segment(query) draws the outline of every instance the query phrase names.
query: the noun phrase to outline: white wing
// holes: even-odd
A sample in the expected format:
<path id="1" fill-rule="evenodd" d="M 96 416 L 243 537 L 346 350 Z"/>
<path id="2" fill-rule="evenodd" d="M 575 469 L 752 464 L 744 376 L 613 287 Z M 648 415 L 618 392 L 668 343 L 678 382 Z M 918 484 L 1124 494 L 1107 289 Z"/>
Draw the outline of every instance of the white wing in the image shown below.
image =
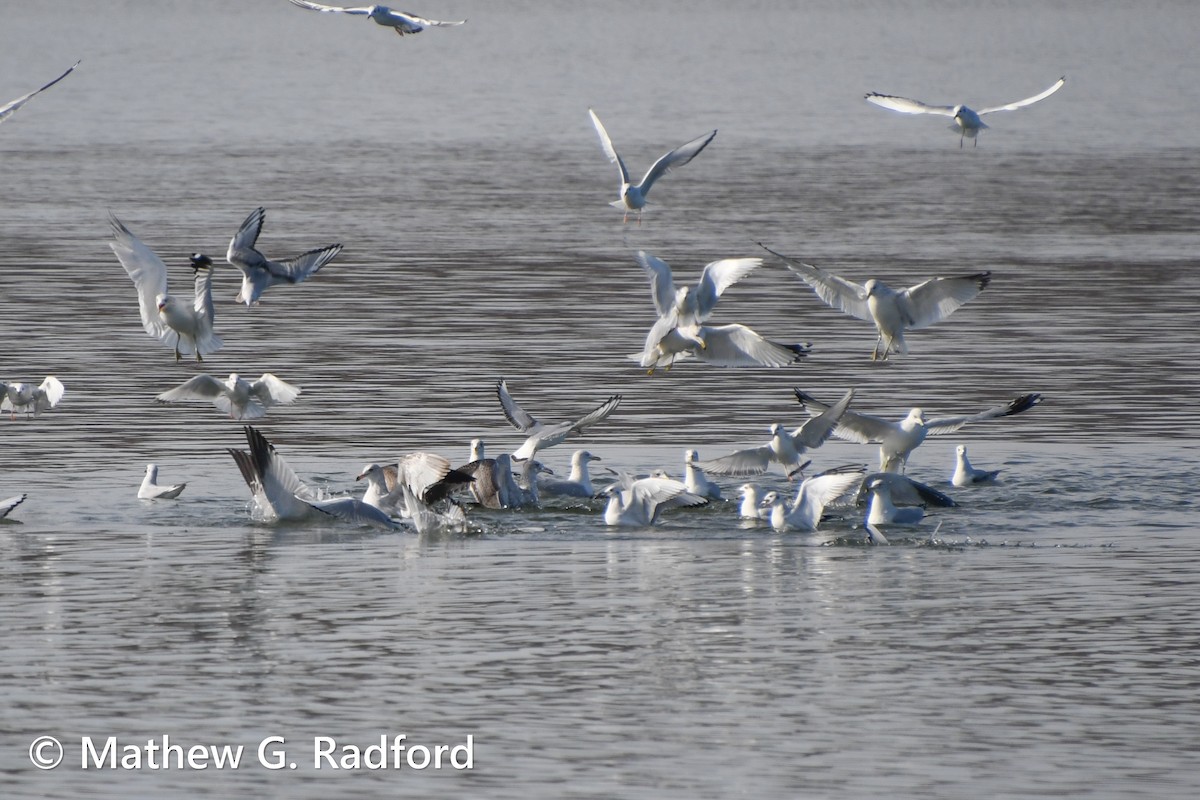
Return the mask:
<path id="1" fill-rule="evenodd" d="M 770 249 L 759 243 L 764 249 L 783 260 L 790 270 L 811 287 L 822 300 L 832 307 L 864 321 L 873 322 L 867 300 L 867 293 L 864 286 L 833 275 L 818 267 L 790 258 Z"/>
<path id="2" fill-rule="evenodd" d="M 201 374 L 195 376 L 176 388 L 160 394 L 156 397 L 156 401 L 168 403 L 194 399 L 211 400 L 224 394 L 227 388 L 225 383 L 207 374 Z"/>
<path id="3" fill-rule="evenodd" d="M 831 406 L 826 407 L 795 430 L 791 432 L 793 443 L 799 453 L 807 449 L 814 449 L 822 445 L 834 432 L 849 406 L 854 396 L 854 389 L 849 389 L 839 401 Z M 794 390 L 799 398 L 802 393 L 798 390 Z M 800 403 L 805 404 L 803 398 Z"/>
<path id="4" fill-rule="evenodd" d="M 682 166 L 688 163 L 706 147 L 718 132 L 714 130 L 709 133 L 695 139 L 665 154 L 656 161 L 645 174 L 638 186 L 643 195 L 647 194 L 656 181 L 675 167 Z"/>
<path id="5" fill-rule="evenodd" d="M 341 7 L 324 5 L 304 0 L 288 0 L 294 5 L 309 10 L 328 13 L 343 13 L 355 15 L 369 15 L 374 7 Z"/>
<path id="6" fill-rule="evenodd" d="M 1003 105 L 987 107 L 978 111 L 979 116 L 999 111 L 1005 111 L 1016 110 L 1027 106 L 1037 102 L 1053 94 L 1061 88 L 1065 83 L 1065 76 L 1063 76 L 1051 86 L 1038 94 L 1027 98 Z"/>
<path id="7" fill-rule="evenodd" d="M 909 329 L 920 329 L 943 320 L 964 304 L 978 295 L 990 283 L 991 272 L 984 272 L 971 275 L 945 278 L 933 278 L 903 291 L 897 295 L 896 302 L 907 318 Z"/>
<path id="8" fill-rule="evenodd" d="M 939 435 L 955 431 L 970 423 L 1021 413 L 1033 407 L 1042 401 L 1042 394 L 1032 393 L 1020 396 L 1006 403 L 969 416 L 936 418 L 926 421 L 927 435 Z"/>
<path id="9" fill-rule="evenodd" d="M 55 407 L 62 399 L 65 393 L 65 387 L 55 376 L 47 376 L 39 387 L 42 397 L 37 403 L 39 410 Z"/>
<path id="10" fill-rule="evenodd" d="M 807 353 L 802 345 L 784 345 L 765 339 L 748 327 L 737 323 L 713 327 L 706 326 L 701 329 L 705 345 L 703 349 L 693 351 L 693 355 L 700 360 L 719 366 L 733 367 L 754 366 L 777 368 L 794 363 Z"/>
<path id="11" fill-rule="evenodd" d="M 700 280 L 695 292 L 696 321 L 704 321 L 710 317 L 719 298 L 725 289 L 741 280 L 762 264 L 762 258 L 742 258 L 738 259 L 724 259 L 712 262 L 705 266 Z"/>
<path id="12" fill-rule="evenodd" d="M 250 213 L 231 240 L 227 253 L 227 261 L 244 272 L 248 267 L 261 266 L 266 260 L 264 256 L 256 250 L 255 246 L 265 220 L 265 210 L 262 206 Z"/>
<path id="13" fill-rule="evenodd" d="M 643 250 L 639 250 L 636 255 L 637 262 L 650 277 L 652 297 L 657 311 L 661 318 L 669 315 L 673 311 L 676 299 L 676 290 L 671 269 L 667 263 Z"/>
<path id="14" fill-rule="evenodd" d="M 757 475 L 766 472 L 772 460 L 772 451 L 768 445 L 736 451 L 728 455 L 696 463 L 706 473 L 720 475 Z"/>
<path id="15" fill-rule="evenodd" d="M 838 420 L 832 435 L 845 440 L 860 443 L 879 442 L 900 428 L 898 424 L 876 417 L 845 410 Z M 799 402 L 811 416 L 816 417 L 831 408 L 801 390 L 795 389 L 795 394 Z"/>
<path id="16" fill-rule="evenodd" d="M 266 438 L 252 426 L 245 426 L 244 430 L 250 447 L 250 452 L 230 450 L 256 500 L 269 506 L 263 510 L 280 519 L 298 519 L 307 515 L 312 506 L 308 501 L 315 499 L 312 490 L 301 481 Z"/>
<path id="17" fill-rule="evenodd" d="M 60 81 L 73 71 L 81 62 L 79 60 L 61 75 L 38 89 L 14 100 L 0 107 L 0 122 L 4 121 L 18 110 L 23 104 L 36 95 L 54 85 Z"/>
<path id="18" fill-rule="evenodd" d="M 131 233 L 121 221 L 110 213 L 110 220 L 115 240 L 109 244 L 137 289 L 141 318 L 144 329 L 152 336 L 169 344 L 173 344 L 176 334 L 160 317 L 157 307 L 157 297 L 167 293 L 167 268 L 160 258 L 147 246 Z"/>
<path id="19" fill-rule="evenodd" d="M 322 500 L 314 500 L 307 502 L 310 507 L 342 521 L 357 525 L 367 525 L 378 528 L 391 530 L 403 527 L 400 523 L 393 520 L 384 512 L 356 498 L 346 497 Z"/>
<path id="20" fill-rule="evenodd" d="M 506 419 L 518 430 L 522 432 L 528 432 L 541 427 L 541 423 L 529 414 L 516 402 L 507 389 L 506 381 L 502 379 L 497 383 L 497 396 Z"/>
<path id="21" fill-rule="evenodd" d="M 267 404 L 291 404 L 301 393 L 300 387 L 292 385 L 281 380 L 269 373 L 265 373 L 257 380 L 252 382 L 250 386 L 250 393 Z"/>
<path id="22" fill-rule="evenodd" d="M 622 184 L 629 184 L 629 173 L 623 161 L 613 145 L 604 127 L 593 110 L 589 108 L 589 114 L 600 139 L 602 147 L 611 162 L 616 164 L 619 168 Z"/>
<path id="23" fill-rule="evenodd" d="M 872 92 L 865 95 L 865 99 L 871 103 L 884 108 L 907 114 L 931 114 L 954 117 L 956 112 L 954 106 L 940 105 L 930 105 L 918 100 L 896 96 L 880 94 Z"/>

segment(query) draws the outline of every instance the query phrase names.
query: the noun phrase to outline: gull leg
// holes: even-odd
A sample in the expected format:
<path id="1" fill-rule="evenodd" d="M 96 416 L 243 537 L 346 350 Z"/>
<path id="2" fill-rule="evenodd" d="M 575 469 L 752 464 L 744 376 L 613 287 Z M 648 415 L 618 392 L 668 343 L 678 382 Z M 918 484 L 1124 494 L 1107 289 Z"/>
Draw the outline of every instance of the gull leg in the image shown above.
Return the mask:
<path id="1" fill-rule="evenodd" d="M 179 349 L 178 340 L 175 346 L 175 357 L 177 362 L 181 361 L 181 353 Z"/>

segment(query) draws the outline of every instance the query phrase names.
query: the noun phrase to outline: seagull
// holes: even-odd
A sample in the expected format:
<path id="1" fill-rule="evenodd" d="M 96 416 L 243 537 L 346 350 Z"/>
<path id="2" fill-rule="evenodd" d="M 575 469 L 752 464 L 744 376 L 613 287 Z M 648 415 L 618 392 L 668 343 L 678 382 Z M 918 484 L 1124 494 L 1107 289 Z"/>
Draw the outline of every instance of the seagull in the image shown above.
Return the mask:
<path id="1" fill-rule="evenodd" d="M 852 442 L 880 444 L 880 472 L 903 472 L 910 454 L 929 436 L 941 435 L 956 431 L 970 423 L 1022 413 L 1041 402 L 1042 394 L 1023 394 L 1008 402 L 972 415 L 926 419 L 922 408 L 913 408 L 905 419 L 897 423 L 872 416 L 848 411 L 842 415 L 832 434 L 838 438 Z M 810 415 L 817 416 L 823 415 L 829 407 L 797 388 L 795 393 L 798 400 Z"/>
<path id="2" fill-rule="evenodd" d="M 698 466 L 707 472 L 719 475 L 757 475 L 766 472 L 771 463 L 781 463 L 789 480 L 803 471 L 800 456 L 809 449 L 815 449 L 825 442 L 834 432 L 854 397 L 852 388 L 836 403 L 789 433 L 779 422 L 771 426 L 771 441 L 758 447 L 745 449 L 711 460 L 698 462 Z"/>
<path id="3" fill-rule="evenodd" d="M 41 92 L 49 88 L 62 80 L 74 70 L 82 61 L 78 61 L 63 73 L 63 74 L 36 90 L 20 97 L 0 107 L 0 123 L 4 122 L 26 103 L 29 100 Z"/>
<path id="4" fill-rule="evenodd" d="M 327 13 L 341 13 L 366 16 L 380 26 L 393 28 L 400 35 L 419 33 L 427 27 L 448 27 L 462 25 L 467 21 L 442 21 L 423 18 L 407 12 L 395 11 L 385 6 L 375 5 L 363 7 L 346 7 L 330 6 L 304 0 L 288 0 L 294 5 L 308 10 Z"/>
<path id="5" fill-rule="evenodd" d="M 740 496 L 739 517 L 744 519 L 769 520 L 771 510 L 763 506 L 759 496 L 759 487 L 751 483 L 745 483 L 739 487 Z"/>
<path id="6" fill-rule="evenodd" d="M 301 392 L 300 388 L 287 383 L 267 372 L 254 381 L 247 381 L 236 372 L 230 374 L 227 380 L 222 381 L 207 374 L 196 375 L 178 387 L 158 395 L 155 400 L 162 403 L 171 403 L 188 400 L 210 400 L 218 410 L 237 420 L 257 419 L 265 416 L 270 405 L 293 403 Z"/>
<path id="7" fill-rule="evenodd" d="M 875 525 L 887 524 L 912 525 L 919 523 L 925 517 L 925 510 L 920 506 L 897 507 L 893 501 L 889 482 L 872 478 L 863 484 L 869 495 L 866 524 Z"/>
<path id="8" fill-rule="evenodd" d="M 214 352 L 223 346 L 222 338 L 213 331 L 214 311 L 211 289 L 213 260 L 202 253 L 193 253 L 190 258 L 195 280 L 195 300 L 191 309 L 167 293 L 167 267 L 153 251 L 129 231 L 118 218 L 110 213 L 110 221 L 115 239 L 110 245 L 137 289 L 142 323 L 146 332 L 166 345 L 174 347 L 177 362 L 183 354 L 195 354 L 197 361 L 203 361 L 202 355 Z"/>
<path id="9" fill-rule="evenodd" d="M 974 468 L 968 459 L 965 445 L 957 445 L 956 450 L 956 466 L 951 479 L 952 486 L 963 487 L 981 483 L 995 482 L 1001 470 L 986 470 Z"/>
<path id="10" fill-rule="evenodd" d="M 548 426 L 540 422 L 524 410 L 510 394 L 507 388 L 506 381 L 502 379 L 497 384 L 497 396 L 505 416 L 516 429 L 529 435 L 524 443 L 511 455 L 513 460 L 518 461 L 532 457 L 539 450 L 555 446 L 571 436 L 581 434 L 586 428 L 607 418 L 617 407 L 622 399 L 622 395 L 613 395 L 595 409 L 576 421 L 567 421 Z"/>
<path id="11" fill-rule="evenodd" d="M 0 501 L 0 519 L 5 518 L 15 508 L 25 501 L 27 494 L 23 494 L 5 499 Z"/>
<path id="12" fill-rule="evenodd" d="M 880 280 L 872 279 L 861 285 L 834 275 L 818 267 L 787 257 L 760 244 L 765 249 L 786 262 L 788 268 L 812 288 L 820 299 L 832 307 L 862 320 L 874 323 L 879 334 L 871 360 L 886 360 L 891 352 L 908 353 L 908 348 L 904 338 L 904 331 L 925 328 L 946 318 L 988 286 L 991 279 L 991 272 L 944 278 L 934 278 L 900 291 L 893 290 Z"/>
<path id="13" fill-rule="evenodd" d="M 653 164 L 639 183 L 635 185 L 630 183 L 630 175 L 622 159 L 615 149 L 607 132 L 594 111 L 589 108 L 589 114 L 599 136 L 601 144 L 610 161 L 618 166 L 621 180 L 620 199 L 609 204 L 625 211 L 623 222 L 627 222 L 630 211 L 637 211 L 640 226 L 642 211 L 646 203 L 646 196 L 655 182 L 675 167 L 687 164 L 707 146 L 717 134 L 716 130 L 695 139 L 665 154 Z"/>
<path id="14" fill-rule="evenodd" d="M 351 523 L 387 529 L 395 529 L 401 527 L 384 512 L 356 498 L 321 499 L 313 488 L 303 483 L 269 441 L 254 427 L 247 425 L 244 429 L 250 451 L 228 449 L 252 492 L 257 518 L 266 521 L 309 519 L 324 514 Z"/>
<path id="15" fill-rule="evenodd" d="M 643 250 L 636 252 L 636 260 L 650 278 L 652 299 L 660 317 L 675 315 L 677 325 L 688 325 L 705 321 L 710 318 L 721 295 L 729 287 L 746 277 L 763 263 L 761 258 L 732 258 L 713 261 L 706 265 L 696 286 L 676 288 L 671 268 L 667 263 Z"/>
<path id="16" fill-rule="evenodd" d="M 0 382 L 0 411 L 10 411 L 10 419 L 15 419 L 17 413 L 38 416 L 41 412 L 57 406 L 65 394 L 65 387 L 55 376 L 47 376 L 39 386 L 18 382 L 8 383 Z"/>
<path id="17" fill-rule="evenodd" d="M 865 95 L 867 101 L 881 107 L 906 114 L 934 114 L 953 118 L 951 129 L 960 133 L 960 149 L 962 148 L 964 137 L 972 138 L 977 146 L 977 136 L 980 131 L 989 127 L 982 121 L 981 117 L 995 112 L 1016 110 L 1033 104 L 1057 92 L 1065 83 L 1065 75 L 1047 89 L 1033 96 L 1003 105 L 992 106 L 975 111 L 964 105 L 930 105 L 918 100 L 872 92 Z"/>
<path id="18" fill-rule="evenodd" d="M 539 491 L 545 494 L 558 496 L 590 498 L 595 496 L 596 492 L 591 481 L 588 464 L 593 461 L 598 461 L 602 459 L 586 450 L 577 450 L 572 454 L 570 474 L 564 479 L 551 477 L 539 479 Z"/>
<path id="19" fill-rule="evenodd" d="M 248 307 L 257 303 L 264 292 L 272 286 L 283 283 L 297 284 L 303 281 L 318 271 L 343 249 L 341 243 L 311 250 L 293 258 L 281 261 L 273 261 L 266 258 L 255 246 L 265 220 L 265 209 L 259 206 L 246 218 L 238 232 L 231 240 L 227 253 L 227 261 L 243 273 L 243 282 L 235 301 L 245 303 Z"/>
<path id="20" fill-rule="evenodd" d="M 913 505 L 943 507 L 955 507 L 959 505 L 951 497 L 935 488 L 906 475 L 890 472 L 873 472 L 864 477 L 863 484 L 855 498 L 855 504 L 864 506 L 868 504 L 870 499 L 867 487 L 869 483 L 886 482 L 888 490 L 894 503 L 898 505 Z"/>
<path id="21" fill-rule="evenodd" d="M 811 344 L 785 344 L 766 339 L 748 327 L 740 324 L 717 326 L 698 325 L 676 326 L 672 317 L 661 317 L 651 329 L 641 352 L 629 355 L 652 375 L 660 366 L 669 371 L 675 362 L 690 357 L 719 367 L 757 367 L 778 368 L 795 363 L 810 352 Z"/>
<path id="22" fill-rule="evenodd" d="M 685 453 L 685 486 L 688 492 L 712 500 L 723 500 L 721 489 L 719 485 L 708 479 L 699 463 L 698 452 L 694 449 L 687 449 Z"/>
<path id="23" fill-rule="evenodd" d="M 861 483 L 865 470 L 861 468 L 836 468 L 803 480 L 791 505 L 786 505 L 782 496 L 777 492 L 770 492 L 763 497 L 762 505 L 770 507 L 770 524 L 777 532 L 794 528 L 809 531 L 815 531 L 820 522 L 825 506 L 850 491 Z"/>
<path id="24" fill-rule="evenodd" d="M 447 497 L 454 488 L 472 480 L 470 476 L 452 468 L 449 460 L 438 454 L 426 452 L 414 452 L 401 457 L 395 464 L 384 466 L 374 463 L 364 466 L 355 480 L 368 480 L 368 486 L 362 499 L 366 503 L 388 513 L 395 513 L 405 505 L 404 488 L 423 506 L 430 506 Z"/>
<path id="25" fill-rule="evenodd" d="M 529 458 L 521 462 L 518 484 L 520 491 L 517 507 L 528 507 L 541 508 L 538 478 L 542 474 L 553 474 L 552 470 L 537 459 Z"/>
<path id="26" fill-rule="evenodd" d="M 168 486 L 157 485 L 158 466 L 152 463 L 147 465 L 146 472 L 137 495 L 139 499 L 147 500 L 164 499 L 175 499 L 181 494 L 187 483 Z"/>
<path id="27" fill-rule="evenodd" d="M 618 483 L 606 488 L 608 499 L 604 513 L 605 523 L 610 526 L 650 526 L 656 524 L 662 511 L 677 507 L 705 505 L 708 501 L 704 498 L 690 493 L 682 482 L 666 478 L 653 477 L 634 480 L 631 476 L 622 475 Z"/>

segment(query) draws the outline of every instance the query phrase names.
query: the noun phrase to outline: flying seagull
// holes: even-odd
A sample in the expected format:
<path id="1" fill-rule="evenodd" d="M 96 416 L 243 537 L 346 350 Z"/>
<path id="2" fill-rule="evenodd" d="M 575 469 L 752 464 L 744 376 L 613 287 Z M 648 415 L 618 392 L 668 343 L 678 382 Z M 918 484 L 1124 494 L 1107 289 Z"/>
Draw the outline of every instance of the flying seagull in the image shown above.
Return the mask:
<path id="1" fill-rule="evenodd" d="M 946 318 L 988 286 L 991 279 L 991 272 L 984 272 L 961 276 L 930 279 L 911 287 L 897 291 L 876 278 L 859 285 L 815 266 L 783 255 L 760 244 L 769 252 L 783 260 L 791 271 L 812 288 L 820 299 L 832 307 L 864 321 L 872 322 L 877 327 L 878 337 L 871 360 L 886 360 L 891 352 L 908 353 L 904 331 L 925 328 Z"/>
<path id="2" fill-rule="evenodd" d="M 520 432 L 528 434 L 528 438 L 511 456 L 514 461 L 530 458 L 538 451 L 558 444 L 571 436 L 580 434 L 587 428 L 607 418 L 617 407 L 622 400 L 622 395 L 613 395 L 593 410 L 577 420 L 548 425 L 543 424 L 523 409 L 509 393 L 505 380 L 501 379 L 497 384 L 496 390 L 498 399 L 506 418 Z"/>
<path id="3" fill-rule="evenodd" d="M 294 5 L 308 10 L 326 13 L 341 13 L 360 16 L 366 16 L 380 26 L 391 27 L 400 35 L 419 33 L 427 27 L 446 27 L 462 25 L 467 20 L 455 21 L 443 21 L 424 18 L 405 12 L 395 11 L 385 6 L 375 5 L 360 7 L 344 7 L 324 5 L 306 0 L 288 0 Z"/>
<path id="4" fill-rule="evenodd" d="M 631 184 L 629 172 L 594 110 L 589 109 L 589 114 L 598 134 L 603 148 L 610 161 L 618 166 L 621 181 L 620 199 L 609 204 L 625 211 L 623 221 L 627 222 L 630 210 L 638 212 L 638 222 L 640 226 L 642 211 L 646 204 L 646 197 L 655 182 L 676 167 L 686 165 L 707 146 L 717 134 L 716 130 L 695 139 L 663 155 L 649 169 L 638 184 Z"/>
<path id="5" fill-rule="evenodd" d="M 18 382 L 8 383 L 0 381 L 0 411 L 9 411 L 12 419 L 19 413 L 36 416 L 44 411 L 57 406 L 65 394 L 65 387 L 55 376 L 47 376 L 39 386 Z"/>
<path id="6" fill-rule="evenodd" d="M 82 62 L 78 61 L 68 69 L 61 75 L 38 89 L 20 97 L 0 107 L 0 123 L 4 122 L 26 103 L 29 100 L 38 94 L 54 85 L 63 79 L 75 69 Z"/>
<path id="7" fill-rule="evenodd" d="M 265 219 L 265 209 L 259 206 L 246 218 L 238 232 L 231 240 L 227 253 L 227 261 L 243 273 L 242 287 L 235 300 L 250 306 L 258 302 L 263 293 L 272 286 L 283 283 L 297 284 L 303 281 L 318 271 L 342 250 L 341 243 L 311 250 L 293 258 L 280 261 L 269 260 L 255 247 Z"/>
<path id="8" fill-rule="evenodd" d="M 222 381 L 207 374 L 196 375 L 178 387 L 158 395 L 155 399 L 162 403 L 171 403 L 189 400 L 211 401 L 217 409 L 236 420 L 257 419 L 265 416 L 270 405 L 293 403 L 301 392 L 300 388 L 282 381 L 272 374 L 266 373 L 256 380 L 247 381 L 237 373 L 231 373 L 226 381 Z"/>
<path id="9" fill-rule="evenodd" d="M 960 133 L 960 148 L 962 148 L 964 137 L 972 138 L 977 146 L 977 136 L 980 131 L 990 127 L 982 121 L 981 117 L 995 112 L 1016 110 L 1033 104 L 1057 92 L 1065 83 L 1065 75 L 1047 89 L 1033 96 L 1013 102 L 995 106 L 990 106 L 976 111 L 964 105 L 930 105 L 918 100 L 872 92 L 865 95 L 867 101 L 881 107 L 906 114 L 932 114 L 954 118 L 951 129 Z"/>

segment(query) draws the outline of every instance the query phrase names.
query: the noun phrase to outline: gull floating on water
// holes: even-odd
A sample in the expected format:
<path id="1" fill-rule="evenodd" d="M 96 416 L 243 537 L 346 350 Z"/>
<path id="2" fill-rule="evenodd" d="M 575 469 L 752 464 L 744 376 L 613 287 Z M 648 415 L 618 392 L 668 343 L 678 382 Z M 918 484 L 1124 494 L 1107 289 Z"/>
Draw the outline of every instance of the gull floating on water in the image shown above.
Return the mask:
<path id="1" fill-rule="evenodd" d="M 629 211 L 637 211 L 640 226 L 642 211 L 646 204 L 646 197 L 654 183 L 673 168 L 687 164 L 707 146 L 717 134 L 716 130 L 695 139 L 663 155 L 652 165 L 638 184 L 631 184 L 628 170 L 595 112 L 589 108 L 589 114 L 598 134 L 603 148 L 610 161 L 618 166 L 621 180 L 620 199 L 609 204 L 625 211 L 623 221 L 627 222 Z"/>
<path id="2" fill-rule="evenodd" d="M 861 483 L 865 471 L 861 468 L 836 468 L 805 479 L 801 484 L 791 504 L 787 505 L 779 492 L 770 492 L 763 497 L 762 505 L 770 508 L 770 524 L 777 531 L 792 529 L 816 531 L 826 506 L 849 492 Z"/>
<path id="3" fill-rule="evenodd" d="M 256 509 L 256 518 L 266 522 L 309 519 L 325 514 L 350 523 L 392 529 L 401 527 L 384 512 L 356 498 L 349 497 L 328 499 L 321 499 L 316 490 L 302 482 L 270 442 L 253 426 L 243 426 L 250 451 L 228 449 L 251 491 Z"/>
<path id="4" fill-rule="evenodd" d="M 400 513 L 404 518 L 412 515 L 412 504 L 407 501 L 409 495 L 424 509 L 448 497 L 455 488 L 471 481 L 471 476 L 453 468 L 449 460 L 440 454 L 425 452 L 417 452 L 404 455 L 394 464 L 383 466 L 373 463 L 363 467 L 356 479 L 369 481 L 362 501 L 387 513 Z"/>
<path id="5" fill-rule="evenodd" d="M 977 136 L 980 131 L 990 127 L 982 121 L 981 117 L 995 112 L 1016 110 L 1033 104 L 1055 93 L 1065 84 L 1065 75 L 1045 90 L 1033 96 L 1013 102 L 984 108 L 976 111 L 964 105 L 930 105 L 918 100 L 872 92 L 865 95 L 867 101 L 881 107 L 906 114 L 932 114 L 954 118 L 950 129 L 960 132 L 960 148 L 963 147 L 963 137 L 972 138 L 977 146 Z"/>
<path id="6" fill-rule="evenodd" d="M 265 219 L 265 208 L 259 207 L 250 213 L 235 236 L 231 240 L 227 253 L 227 261 L 243 273 L 243 282 L 236 300 L 250 306 L 258 302 L 263 293 L 272 286 L 283 283 L 298 284 L 314 274 L 343 250 L 341 243 L 311 250 L 293 258 L 280 261 L 269 260 L 255 247 Z"/>
<path id="7" fill-rule="evenodd" d="M 0 501 L 0 519 L 7 517 L 10 512 L 26 500 L 28 494 L 23 494 L 5 499 Z"/>
<path id="8" fill-rule="evenodd" d="M 1006 403 L 972 415 L 926 419 L 922 408 L 913 408 L 904 420 L 894 422 L 876 417 L 848 411 L 842 415 L 833 432 L 834 437 L 853 442 L 880 444 L 880 472 L 903 472 L 910 454 L 928 437 L 955 432 L 967 424 L 1022 413 L 1041 402 L 1042 394 L 1033 393 L 1020 396 Z M 829 407 L 797 388 L 795 393 L 798 400 L 810 415 L 817 416 L 824 414 Z"/>
<path id="9" fill-rule="evenodd" d="M 685 486 L 688 492 L 712 500 L 723 500 L 722 493 L 720 486 L 708 478 L 699 462 L 698 452 L 694 449 L 687 449 L 685 453 Z"/>
<path id="10" fill-rule="evenodd" d="M 18 382 L 8 383 L 0 382 L 0 411 L 9 411 L 12 419 L 19 413 L 36 416 L 44 411 L 57 406 L 65 394 L 65 387 L 55 376 L 47 376 L 39 386 Z"/>
<path id="11" fill-rule="evenodd" d="M 955 507 L 959 505 L 950 496 L 929 485 L 902 474 L 890 472 L 875 472 L 864 476 L 863 485 L 855 498 L 855 504 L 864 506 L 869 503 L 870 495 L 867 486 L 871 483 L 885 483 L 895 505 L 912 505 L 946 507 Z"/>
<path id="12" fill-rule="evenodd" d="M 895 524 L 904 525 L 913 525 L 918 523 L 926 516 L 922 506 L 911 506 L 899 507 L 894 504 L 891 491 L 891 482 L 873 478 L 864 482 L 864 488 L 869 494 L 866 523 L 870 525 Z"/>
<path id="13" fill-rule="evenodd" d="M 951 479 L 952 486 L 961 487 L 982 483 L 995 482 L 1001 470 L 987 470 L 974 468 L 968 459 L 965 445 L 957 445 L 956 450 L 956 466 Z"/>
<path id="14" fill-rule="evenodd" d="M 759 487 L 751 483 L 744 483 L 739 488 L 740 497 L 739 510 L 739 517 L 744 519 L 761 520 L 770 520 L 771 508 L 763 505 L 759 493 Z"/>
<path id="15" fill-rule="evenodd" d="M 231 373 L 226 381 L 222 381 L 206 373 L 195 376 L 176 388 L 157 395 L 156 400 L 163 403 L 173 403 L 188 400 L 198 400 L 211 401 L 217 409 L 237 420 L 259 419 L 265 416 L 269 407 L 278 404 L 292 404 L 301 393 L 300 388 L 287 383 L 267 372 L 254 381 L 247 381 L 237 373 Z"/>
<path id="16" fill-rule="evenodd" d="M 631 476 L 622 475 L 619 482 L 605 489 L 609 496 L 604 513 L 605 523 L 610 526 L 650 526 L 655 524 L 663 511 L 676 507 L 706 505 L 708 501 L 704 498 L 690 493 L 682 482 L 666 478 L 653 477 L 634 480 Z"/>
<path id="17" fill-rule="evenodd" d="M 137 494 L 138 498 L 144 500 L 167 499 L 176 499 L 186 487 L 186 483 L 167 486 L 158 485 L 157 480 L 159 467 L 152 463 L 147 465 L 146 472 Z"/>
<path id="18" fill-rule="evenodd" d="M 344 7 L 324 5 L 306 0 L 288 0 L 294 5 L 308 10 L 327 13 L 339 13 L 366 16 L 380 26 L 391 27 L 400 35 L 419 33 L 427 27 L 446 27 L 462 25 L 467 21 L 443 21 L 424 18 L 405 12 L 395 11 L 385 6 L 377 5 L 362 7 Z"/>
<path id="19" fill-rule="evenodd" d="M 540 450 L 554 446 L 571 436 L 580 434 L 587 428 L 607 418 L 618 406 L 622 398 L 621 394 L 613 395 L 596 408 L 578 420 L 563 422 L 548 426 L 540 422 L 521 407 L 510 394 L 507 388 L 506 381 L 502 379 L 497 384 L 497 397 L 507 420 L 520 432 L 528 434 L 528 438 L 512 455 L 512 459 L 517 461 L 531 457 Z"/>
<path id="20" fill-rule="evenodd" d="M 771 463 L 778 463 L 782 466 L 789 480 L 802 471 L 801 455 L 809 449 L 815 449 L 825 442 L 834 432 L 854 397 L 854 390 L 850 390 L 837 402 L 789 433 L 781 424 L 776 423 L 771 426 L 772 439 L 762 446 L 736 451 L 728 455 L 697 463 L 706 472 L 719 475 L 756 475 L 765 473 Z"/>
<path id="21" fill-rule="evenodd" d="M 539 478 L 539 488 L 542 493 L 550 495 L 570 497 L 591 498 L 597 495 L 591 480 L 588 463 L 602 459 L 586 450 L 577 450 L 572 454 L 570 474 L 565 479 L 553 477 Z"/>
<path id="22" fill-rule="evenodd" d="M 169 294 L 167 284 L 167 267 L 155 253 L 132 233 L 115 215 L 109 214 L 115 240 L 109 244 L 137 289 L 142 324 L 147 333 L 167 346 L 174 347 L 177 362 L 185 354 L 195 354 L 197 361 L 203 361 L 202 355 L 218 351 L 224 342 L 213 330 L 215 309 L 212 300 L 212 260 L 204 254 L 194 253 L 190 256 L 194 277 L 194 304 L 188 307 Z"/>
<path id="23" fill-rule="evenodd" d="M 0 123 L 4 122 L 26 103 L 29 100 L 41 92 L 44 91 L 62 80 L 74 70 L 82 62 L 78 61 L 61 75 L 40 88 L 18 98 L 0 107 Z"/>
<path id="24" fill-rule="evenodd" d="M 861 285 L 834 275 L 816 266 L 785 256 L 760 244 L 768 251 L 785 261 L 788 268 L 812 288 L 820 299 L 832 307 L 864 321 L 872 322 L 877 327 L 878 339 L 871 360 L 886 360 L 891 352 L 908 353 L 908 348 L 904 338 L 904 331 L 925 328 L 946 318 L 989 285 L 992 273 L 985 272 L 962 276 L 930 279 L 900 291 L 893 290 L 880 280 L 872 279 Z"/>

